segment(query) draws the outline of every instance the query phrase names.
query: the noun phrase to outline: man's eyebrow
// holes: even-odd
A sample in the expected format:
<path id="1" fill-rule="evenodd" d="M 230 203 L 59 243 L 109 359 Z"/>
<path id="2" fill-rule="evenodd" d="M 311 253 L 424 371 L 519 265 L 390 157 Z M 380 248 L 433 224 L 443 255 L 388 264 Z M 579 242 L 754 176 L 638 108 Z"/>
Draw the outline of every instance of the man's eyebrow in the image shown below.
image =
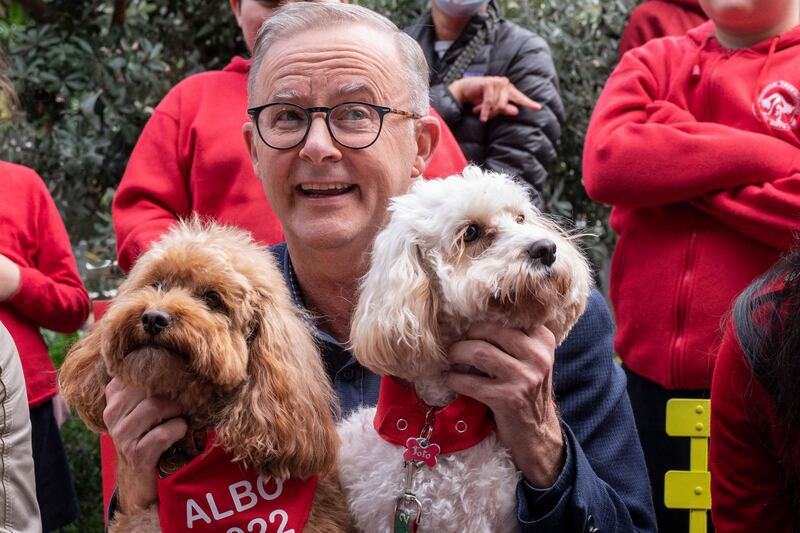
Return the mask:
<path id="1" fill-rule="evenodd" d="M 297 100 L 301 97 L 299 92 L 294 90 L 283 90 L 272 94 L 269 100 L 270 102 L 277 101 L 293 100 Z"/>
<path id="2" fill-rule="evenodd" d="M 366 93 L 372 96 L 373 90 L 369 84 L 356 82 L 344 84 L 337 88 L 337 96 L 342 97 L 347 97 L 351 96 L 355 94 L 362 94 Z"/>

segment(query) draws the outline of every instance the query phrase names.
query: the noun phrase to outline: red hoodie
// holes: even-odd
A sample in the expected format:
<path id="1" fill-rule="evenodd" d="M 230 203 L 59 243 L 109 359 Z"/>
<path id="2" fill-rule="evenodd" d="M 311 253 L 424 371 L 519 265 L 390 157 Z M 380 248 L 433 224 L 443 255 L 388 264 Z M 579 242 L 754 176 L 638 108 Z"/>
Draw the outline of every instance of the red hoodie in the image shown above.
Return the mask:
<path id="1" fill-rule="evenodd" d="M 794 533 L 800 523 L 797 508 L 787 487 L 786 465 L 781 462 L 780 453 L 785 437 L 785 424 L 778 418 L 772 398 L 753 373 L 736 338 L 732 320 L 719 352 L 712 385 L 711 430 L 709 465 L 711 471 L 712 517 L 716 531 L 731 533 L 750 533 L 756 531 L 775 533 Z"/>
<path id="2" fill-rule="evenodd" d="M 39 332 L 39 326 L 61 332 L 71 332 L 77 330 L 87 318 L 89 311 L 89 299 L 79 276 L 68 236 L 55 204 L 45 184 L 35 172 L 27 168 L 0 161 L 0 179 L 3 189 L 0 199 L 0 253 L 20 266 L 21 284 L 18 293 L 8 300 L 0 302 L 0 321 L 10 332 L 21 358 L 29 405 L 36 406 L 52 398 L 56 393 L 56 371 L 49 357 L 47 348 Z"/>
<path id="3" fill-rule="evenodd" d="M 247 79 L 251 61 L 236 56 L 223 71 L 211 71 L 189 77 L 172 89 L 158 106 L 145 127 L 133 151 L 113 202 L 113 219 L 117 240 L 119 265 L 127 272 L 137 257 L 179 218 L 184 218 L 193 212 L 212 217 L 218 221 L 236 225 L 251 232 L 257 241 L 270 245 L 284 240 L 279 220 L 268 204 L 262 185 L 255 174 L 240 131 L 247 120 Z M 440 120 L 443 129 L 440 144 L 424 173 L 425 177 L 443 177 L 460 172 L 466 164 L 466 159 L 444 121 Z M 438 117 L 431 107 L 431 114 Z"/>
<path id="4" fill-rule="evenodd" d="M 719 335 L 719 324 L 734 296 L 771 265 L 792 244 L 792 232 L 800 231 L 800 67 L 800 27 L 746 49 L 726 50 L 714 38 L 712 22 L 690 31 L 685 37 L 657 39 L 625 55 L 607 83 L 594 111 L 585 142 L 583 174 L 587 192 L 594 200 L 613 205 L 610 223 L 619 238 L 612 262 L 610 291 L 618 328 L 615 346 L 621 358 L 633 371 L 668 388 L 709 388 L 713 366 L 713 349 Z"/>
<path id="5" fill-rule="evenodd" d="M 682 36 L 689 30 L 705 22 L 707 18 L 699 5 L 699 0 L 647 0 L 632 10 L 620 42 L 620 57 L 629 50 L 640 46 L 652 39 L 668 36 Z"/>

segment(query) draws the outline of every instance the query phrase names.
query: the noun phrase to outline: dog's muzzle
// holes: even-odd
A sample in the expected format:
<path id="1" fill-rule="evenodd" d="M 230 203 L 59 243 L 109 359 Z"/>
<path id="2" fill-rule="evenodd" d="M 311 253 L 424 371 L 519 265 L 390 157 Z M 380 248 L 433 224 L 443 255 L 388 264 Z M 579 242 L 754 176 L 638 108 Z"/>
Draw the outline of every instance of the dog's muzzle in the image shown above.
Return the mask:
<path id="1" fill-rule="evenodd" d="M 536 241 L 527 248 L 526 252 L 531 259 L 540 261 L 545 266 L 549 267 L 555 262 L 557 246 L 554 242 L 548 239 L 541 239 Z"/>

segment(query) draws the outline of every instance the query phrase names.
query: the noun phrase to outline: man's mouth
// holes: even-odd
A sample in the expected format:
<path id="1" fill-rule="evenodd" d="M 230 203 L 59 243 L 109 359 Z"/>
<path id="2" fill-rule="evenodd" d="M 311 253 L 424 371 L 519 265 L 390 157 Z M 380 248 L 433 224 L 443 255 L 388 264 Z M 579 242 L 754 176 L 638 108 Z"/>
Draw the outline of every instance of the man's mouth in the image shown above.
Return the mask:
<path id="1" fill-rule="evenodd" d="M 297 186 L 298 191 L 305 196 L 313 198 L 318 197 L 336 196 L 346 194 L 356 189 L 356 185 L 344 183 L 317 183 L 315 184 L 310 183 Z"/>

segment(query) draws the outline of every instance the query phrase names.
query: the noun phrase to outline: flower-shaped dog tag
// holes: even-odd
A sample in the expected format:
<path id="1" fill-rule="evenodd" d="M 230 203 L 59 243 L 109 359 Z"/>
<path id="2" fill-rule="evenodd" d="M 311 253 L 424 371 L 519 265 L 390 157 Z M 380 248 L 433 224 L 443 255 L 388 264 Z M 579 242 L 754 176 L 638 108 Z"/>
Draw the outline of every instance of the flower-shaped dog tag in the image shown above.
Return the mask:
<path id="1" fill-rule="evenodd" d="M 441 451 L 440 446 L 434 443 L 430 443 L 427 439 L 421 438 L 409 438 L 406 443 L 406 450 L 402 456 L 405 461 L 413 463 L 417 466 L 425 465 L 432 469 L 436 465 L 437 457 Z"/>

